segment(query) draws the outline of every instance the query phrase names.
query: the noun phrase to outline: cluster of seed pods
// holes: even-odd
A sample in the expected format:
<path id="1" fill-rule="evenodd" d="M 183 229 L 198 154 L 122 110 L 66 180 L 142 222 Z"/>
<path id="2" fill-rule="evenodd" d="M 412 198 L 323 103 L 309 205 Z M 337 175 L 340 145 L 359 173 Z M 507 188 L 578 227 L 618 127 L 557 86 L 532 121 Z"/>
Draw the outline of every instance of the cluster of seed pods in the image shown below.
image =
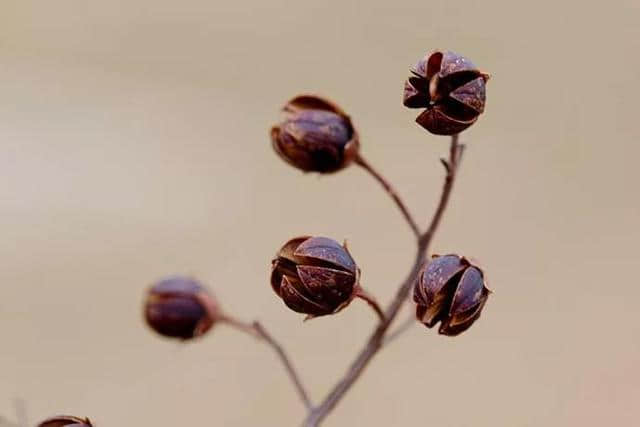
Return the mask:
<path id="1" fill-rule="evenodd" d="M 272 262 L 270 283 L 275 293 L 290 310 L 315 317 L 334 314 L 346 307 L 360 291 L 360 270 L 345 246 L 330 238 L 303 236 L 290 239 L 280 248 Z M 350 165 L 359 156 L 360 142 L 358 133 L 349 115 L 335 103 L 316 95 L 298 95 L 283 106 L 283 119 L 271 128 L 271 142 L 276 153 L 289 164 L 305 172 L 333 173 Z M 440 135 L 457 134 L 473 124 L 484 110 L 486 96 L 485 85 L 489 77 L 466 58 L 451 51 L 433 51 L 420 60 L 405 83 L 403 102 L 408 108 L 424 108 L 416 121 L 432 133 Z M 423 270 L 416 283 L 414 298 L 417 318 L 430 328 L 440 321 L 439 333 L 446 335 L 456 335 L 467 329 L 479 316 L 489 294 L 482 271 L 457 254 L 434 258 Z M 181 339 L 189 339 L 203 335 L 221 318 L 217 303 L 206 287 L 191 278 L 177 276 L 161 280 L 149 289 L 145 305 L 145 318 L 152 329 L 165 336 Z"/>
<path id="2" fill-rule="evenodd" d="M 364 295 L 360 283 L 360 270 L 345 245 L 326 237 L 301 236 L 290 239 L 280 248 L 272 261 L 270 283 L 273 290 L 287 307 L 310 318 L 335 314 L 346 307 L 355 297 Z M 283 119 L 270 129 L 272 147 L 282 160 L 305 172 L 332 173 L 343 169 L 356 161 L 361 161 L 359 135 L 349 116 L 335 103 L 316 95 L 299 95 L 290 100 L 283 108 Z M 486 96 L 486 85 L 489 75 L 481 71 L 467 58 L 450 51 L 435 51 L 428 54 L 417 63 L 404 85 L 403 102 L 406 107 L 425 109 L 415 120 L 428 131 L 438 135 L 456 135 L 472 125 L 484 111 Z M 439 334 L 454 336 L 466 331 L 479 317 L 490 293 L 486 285 L 483 271 L 465 258 L 458 255 L 434 256 L 420 272 L 414 288 L 417 319 L 430 328 L 440 323 Z M 229 321 L 222 313 L 212 293 L 196 279 L 185 276 L 171 276 L 158 281 L 149 288 L 144 303 L 144 317 L 150 328 L 166 337 L 183 340 L 196 338 L 206 333 L 218 322 Z M 37 427 L 93 427 L 89 419 L 72 416 L 56 416 L 41 422 Z"/>

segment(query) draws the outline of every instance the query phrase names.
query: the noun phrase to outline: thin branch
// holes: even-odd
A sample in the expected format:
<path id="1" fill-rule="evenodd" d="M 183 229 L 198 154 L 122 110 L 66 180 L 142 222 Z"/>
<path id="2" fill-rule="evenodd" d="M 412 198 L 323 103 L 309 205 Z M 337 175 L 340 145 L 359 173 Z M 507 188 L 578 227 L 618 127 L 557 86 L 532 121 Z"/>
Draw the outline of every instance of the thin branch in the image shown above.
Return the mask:
<path id="1" fill-rule="evenodd" d="M 416 222 L 410 213 L 408 209 L 394 188 L 360 153 L 355 158 L 354 162 L 363 168 L 378 181 L 393 200 L 403 215 L 417 239 L 421 237 L 421 232 Z"/>
<path id="2" fill-rule="evenodd" d="M 437 208 L 431 220 L 426 232 L 421 236 L 421 240 L 429 242 L 432 238 L 440 222 L 447 205 L 455 179 L 456 173 L 461 160 L 463 149 L 464 146 L 459 144 L 458 140 L 459 138 L 458 134 L 451 136 L 450 152 L 449 152 L 449 160 L 441 160 L 445 167 L 446 173 L 444 185 L 441 193 L 441 197 Z"/>
<path id="3" fill-rule="evenodd" d="M 359 298 L 365 301 L 376 313 L 381 321 L 385 321 L 385 315 L 379 304 L 375 298 L 375 297 L 365 290 L 359 285 L 355 293 L 355 297 Z"/>
<path id="4" fill-rule="evenodd" d="M 312 410 L 313 405 L 302 383 L 300 378 L 288 357 L 282 346 L 278 343 L 275 340 L 264 328 L 257 320 L 253 325 L 258 334 L 270 345 L 278 355 L 289 375 L 301 399 L 308 410 Z"/>
<path id="5" fill-rule="evenodd" d="M 221 320 L 231 326 L 256 338 L 261 340 L 270 346 L 275 352 L 280 359 L 288 374 L 298 394 L 308 411 L 313 410 L 313 404 L 298 374 L 284 349 L 266 330 L 259 322 L 247 323 L 224 315 Z"/>
<path id="6" fill-rule="evenodd" d="M 408 295 L 425 260 L 430 244 L 444 212 L 454 183 L 461 152 L 458 142 L 458 135 L 452 136 L 446 176 L 438 206 L 427 230 L 420 238 L 414 263 L 408 275 L 398 289 L 394 298 L 385 312 L 385 319 L 374 330 L 364 347 L 342 378 L 319 405 L 309 413 L 303 424 L 306 427 L 317 427 L 333 409 L 364 371 L 368 364 L 383 345 L 386 333 Z"/>

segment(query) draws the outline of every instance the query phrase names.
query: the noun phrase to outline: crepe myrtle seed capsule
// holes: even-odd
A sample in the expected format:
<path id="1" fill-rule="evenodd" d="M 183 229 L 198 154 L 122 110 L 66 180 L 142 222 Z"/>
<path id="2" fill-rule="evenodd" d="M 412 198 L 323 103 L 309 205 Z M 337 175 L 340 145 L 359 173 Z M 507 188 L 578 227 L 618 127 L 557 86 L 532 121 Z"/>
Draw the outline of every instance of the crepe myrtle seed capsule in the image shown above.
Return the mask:
<path id="1" fill-rule="evenodd" d="M 426 55 L 411 71 L 412 76 L 405 81 L 403 103 L 407 108 L 421 108 L 426 109 L 417 117 L 416 122 L 432 133 L 439 135 L 453 135 L 461 132 L 473 124 L 484 110 L 486 97 L 485 85 L 490 76 L 478 69 L 470 60 L 451 51 L 435 51 Z"/>
<path id="2" fill-rule="evenodd" d="M 361 297 L 374 306 L 358 284 L 359 269 L 345 246 L 329 238 L 304 236 L 291 239 L 278 251 L 276 258 L 272 261 L 271 280 L 271 285 L 274 291 L 291 310 L 306 314 L 310 317 L 315 317 L 336 313 L 349 304 L 354 297 Z"/>
<path id="3" fill-rule="evenodd" d="M 185 340 L 200 336 L 207 332 L 218 319 L 219 311 L 217 304 L 211 293 L 197 281 L 189 277 L 179 276 L 172 276 L 160 280 L 149 288 L 145 302 L 144 313 L 147 324 L 158 333 L 167 337 L 176 338 Z"/>
<path id="4" fill-rule="evenodd" d="M 37 427 L 61 427 L 65 426 L 82 427 L 92 427 L 93 425 L 88 418 L 83 418 L 72 416 L 56 416 L 40 422 Z"/>
<path id="5" fill-rule="evenodd" d="M 435 256 L 420 273 L 414 291 L 414 300 L 417 304 L 416 313 L 416 318 L 430 328 L 440 321 L 439 334 L 454 336 L 466 331 L 479 317 L 490 292 L 485 283 L 483 271 L 463 257 L 456 255 L 445 255 L 443 256 Z"/>
<path id="6" fill-rule="evenodd" d="M 332 173 L 349 165 L 356 156 L 359 145 L 358 135 L 352 124 L 348 115 L 336 105 L 321 97 L 310 95 L 300 95 L 289 101 L 283 109 L 284 117 L 282 121 L 271 129 L 271 138 L 273 147 L 277 154 L 285 161 L 295 167 L 306 172 Z"/>

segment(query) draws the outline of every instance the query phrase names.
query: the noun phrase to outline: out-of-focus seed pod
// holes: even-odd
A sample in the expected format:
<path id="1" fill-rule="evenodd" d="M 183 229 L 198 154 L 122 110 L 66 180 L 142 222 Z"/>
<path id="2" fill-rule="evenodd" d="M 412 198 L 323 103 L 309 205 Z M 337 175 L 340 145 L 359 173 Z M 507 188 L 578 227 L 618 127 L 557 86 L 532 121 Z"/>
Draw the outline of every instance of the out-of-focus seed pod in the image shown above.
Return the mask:
<path id="1" fill-rule="evenodd" d="M 416 318 L 430 328 L 440 321 L 439 334 L 454 336 L 466 331 L 479 317 L 490 292 L 486 286 L 482 270 L 469 262 L 466 258 L 455 255 L 447 255 L 443 256 L 435 256 L 427 265 L 420 274 L 414 290 L 414 300 L 417 304 Z"/>
<path id="2" fill-rule="evenodd" d="M 411 71 L 412 76 L 405 82 L 403 104 L 410 108 L 422 108 L 426 109 L 415 119 L 419 124 L 432 133 L 440 135 L 453 135 L 461 132 L 473 124 L 484 110 L 486 97 L 485 84 L 489 78 L 488 74 L 482 72 L 468 59 L 453 52 L 447 51 L 435 51 L 425 56 Z"/>
<path id="3" fill-rule="evenodd" d="M 37 427 L 91 427 L 93 426 L 88 418 L 83 418 L 72 416 L 56 416 L 41 422 Z"/>
<path id="4" fill-rule="evenodd" d="M 325 99 L 311 95 L 302 95 L 294 98 L 283 108 L 284 118 L 281 123 L 271 129 L 271 138 L 273 147 L 277 154 L 284 160 L 297 168 L 307 172 L 331 173 L 339 170 L 349 165 L 356 155 L 359 147 L 358 135 L 352 124 L 348 115 L 336 105 Z"/>
<path id="5" fill-rule="evenodd" d="M 294 311 L 307 314 L 312 317 L 333 314 L 345 307 L 357 294 L 359 272 L 357 266 L 346 247 L 329 238 L 302 236 L 290 240 L 281 248 L 272 262 L 271 281 L 272 288 L 288 307 Z"/>
<path id="6" fill-rule="evenodd" d="M 218 318 L 219 310 L 216 302 L 211 293 L 202 285 L 192 278 L 180 276 L 173 276 L 161 280 L 154 284 L 149 290 L 146 298 L 144 310 L 145 318 L 148 325 L 157 332 L 162 335 L 173 338 L 186 339 L 197 337 L 207 332 Z"/>

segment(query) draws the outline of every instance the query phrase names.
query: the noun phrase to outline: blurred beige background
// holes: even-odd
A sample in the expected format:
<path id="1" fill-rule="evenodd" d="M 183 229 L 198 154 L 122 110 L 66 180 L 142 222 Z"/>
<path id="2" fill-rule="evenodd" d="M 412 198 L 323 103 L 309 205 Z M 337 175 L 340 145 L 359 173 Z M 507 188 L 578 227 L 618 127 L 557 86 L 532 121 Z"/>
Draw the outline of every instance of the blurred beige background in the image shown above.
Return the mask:
<path id="1" fill-rule="evenodd" d="M 434 46 L 460 51 L 491 73 L 486 114 L 462 137 L 469 145 L 450 208 L 434 245 L 436 252 L 458 251 L 483 261 L 495 292 L 478 324 L 455 340 L 418 326 L 376 358 L 362 379 L 326 422 L 327 426 L 590 426 L 635 424 L 640 413 L 640 324 L 638 319 L 639 159 L 640 6 L 636 0 L 603 2 L 411 1 L 113 1 L 0 1 L 0 415 L 14 419 L 14 399 L 25 399 L 30 423 L 59 412 L 91 416 L 99 426 L 173 425 L 250 426 L 296 426 L 304 413 L 271 350 L 222 326 L 198 343 L 182 345 L 160 339 L 145 328 L 140 315 L 141 297 L 148 283 L 168 273 L 192 273 L 212 286 L 226 308 L 247 319 L 260 318 L 287 346 L 317 400 L 327 392 L 361 346 L 376 319 L 364 304 L 356 303 L 336 317 L 308 321 L 284 308 L 266 283 L 270 258 L 285 239 L 302 232 L 348 239 L 368 288 L 387 302 L 412 261 L 412 236 L 391 202 L 368 175 L 355 167 L 327 178 L 302 174 L 281 162 L 271 151 L 267 133 L 282 104 L 297 92 L 312 91 L 330 96 L 351 113 L 362 135 L 364 152 L 396 185 L 416 215 L 425 223 L 437 198 L 443 174 L 437 158 L 446 152 L 447 140 L 427 134 L 412 121 L 417 113 L 401 107 L 401 91 L 409 67 Z"/>

